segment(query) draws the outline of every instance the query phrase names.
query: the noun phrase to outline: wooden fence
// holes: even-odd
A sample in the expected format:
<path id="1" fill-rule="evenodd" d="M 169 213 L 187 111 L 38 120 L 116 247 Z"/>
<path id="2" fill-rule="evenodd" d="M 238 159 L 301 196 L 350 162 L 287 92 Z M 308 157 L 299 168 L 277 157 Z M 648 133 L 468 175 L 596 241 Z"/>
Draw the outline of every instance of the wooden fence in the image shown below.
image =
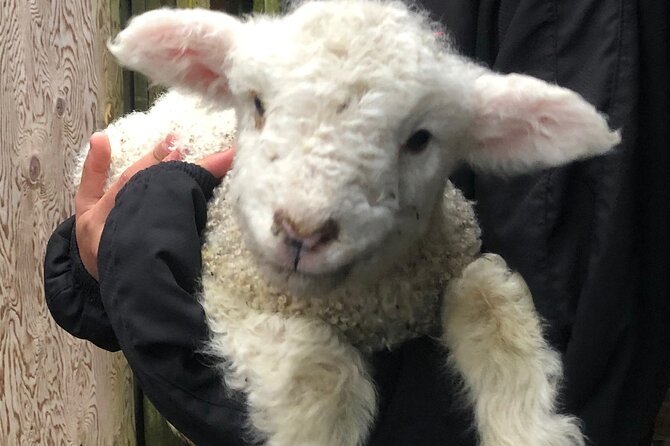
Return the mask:
<path id="1" fill-rule="evenodd" d="M 119 0 L 4 0 L 0 8 L 0 377 L 0 444 L 9 446 L 54 444 L 101 445 L 134 444 L 131 377 L 121 354 L 108 354 L 87 343 L 75 339 L 58 328 L 49 315 L 44 300 L 42 284 L 42 263 L 46 241 L 57 224 L 72 213 L 72 186 L 65 172 L 71 171 L 75 153 L 91 133 L 121 111 L 121 75 L 105 49 L 105 41 L 119 29 Z"/>

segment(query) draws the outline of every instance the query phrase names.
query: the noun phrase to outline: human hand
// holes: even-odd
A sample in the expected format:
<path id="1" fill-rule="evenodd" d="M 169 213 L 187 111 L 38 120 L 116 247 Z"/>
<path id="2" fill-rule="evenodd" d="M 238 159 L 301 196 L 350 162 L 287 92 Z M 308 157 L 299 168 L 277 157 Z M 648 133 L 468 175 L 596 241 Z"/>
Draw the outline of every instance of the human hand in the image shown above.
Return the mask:
<path id="1" fill-rule="evenodd" d="M 114 205 L 117 194 L 134 174 L 159 162 L 179 160 L 183 157 L 178 150 L 170 150 L 175 139 L 174 135 L 169 135 L 150 152 L 137 161 L 123 172 L 119 179 L 105 191 L 104 186 L 108 178 L 108 170 L 111 160 L 111 149 L 108 137 L 102 133 L 94 133 L 90 139 L 90 148 L 84 163 L 80 185 L 75 196 L 75 203 L 76 239 L 80 257 L 84 266 L 91 276 L 98 279 L 97 262 L 99 243 L 107 217 Z M 234 150 L 228 150 L 210 155 L 197 162 L 202 167 L 218 178 L 222 178 L 230 168 L 234 154 Z"/>

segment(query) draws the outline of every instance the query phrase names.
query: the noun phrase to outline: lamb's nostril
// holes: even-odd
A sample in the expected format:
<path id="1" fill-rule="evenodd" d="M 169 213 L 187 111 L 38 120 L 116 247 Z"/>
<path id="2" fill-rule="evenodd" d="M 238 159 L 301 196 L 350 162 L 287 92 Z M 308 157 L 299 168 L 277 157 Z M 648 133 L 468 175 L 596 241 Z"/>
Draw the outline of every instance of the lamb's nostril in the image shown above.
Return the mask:
<path id="1" fill-rule="evenodd" d="M 339 225 L 335 220 L 329 219 L 320 225 L 313 229 L 314 226 L 308 226 L 305 224 L 301 224 L 290 218 L 283 211 L 278 211 L 274 214 L 272 230 L 273 234 L 284 237 L 285 243 L 302 250 L 313 250 L 324 246 L 337 239 L 339 232 Z"/>

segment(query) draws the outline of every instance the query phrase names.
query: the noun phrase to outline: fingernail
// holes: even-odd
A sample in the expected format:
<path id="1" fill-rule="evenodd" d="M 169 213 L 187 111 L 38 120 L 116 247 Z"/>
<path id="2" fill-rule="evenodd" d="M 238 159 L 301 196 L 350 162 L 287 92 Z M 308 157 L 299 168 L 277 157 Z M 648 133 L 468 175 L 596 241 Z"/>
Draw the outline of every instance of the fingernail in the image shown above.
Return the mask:
<path id="1" fill-rule="evenodd" d="M 166 136 L 165 141 L 165 145 L 167 149 L 171 151 L 175 149 L 175 143 L 177 139 L 177 138 L 176 134 L 170 133 Z"/>
<path id="2" fill-rule="evenodd" d="M 179 161 L 183 158 L 182 154 L 179 149 L 175 149 L 162 160 L 164 161 Z"/>

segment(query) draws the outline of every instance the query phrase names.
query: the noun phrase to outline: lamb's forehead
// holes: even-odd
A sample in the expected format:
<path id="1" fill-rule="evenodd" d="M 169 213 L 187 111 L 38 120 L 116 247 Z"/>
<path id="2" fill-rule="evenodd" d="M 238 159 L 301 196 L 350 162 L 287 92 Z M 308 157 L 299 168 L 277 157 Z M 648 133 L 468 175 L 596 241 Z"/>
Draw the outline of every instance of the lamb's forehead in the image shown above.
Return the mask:
<path id="1" fill-rule="evenodd" d="M 418 81 L 421 73 L 430 75 L 428 68 L 444 57 L 448 50 L 441 33 L 437 32 L 434 25 L 422 15 L 412 11 L 401 2 L 384 2 L 349 0 L 332 0 L 305 3 L 283 18 L 257 20 L 250 23 L 249 33 L 240 44 L 242 54 L 262 65 L 271 66 L 273 75 L 304 78 L 326 77 L 352 83 L 367 80 L 375 82 L 384 77 L 405 78 Z"/>

